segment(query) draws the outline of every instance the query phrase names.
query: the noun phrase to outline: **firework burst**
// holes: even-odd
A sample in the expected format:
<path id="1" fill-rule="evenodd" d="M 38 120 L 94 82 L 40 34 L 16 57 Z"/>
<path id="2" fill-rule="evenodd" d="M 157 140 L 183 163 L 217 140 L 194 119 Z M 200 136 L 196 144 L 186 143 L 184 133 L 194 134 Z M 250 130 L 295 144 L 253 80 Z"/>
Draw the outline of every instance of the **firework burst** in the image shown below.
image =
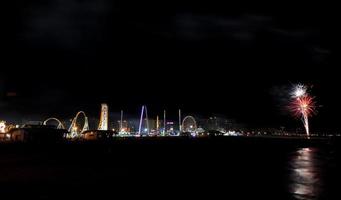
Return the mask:
<path id="1" fill-rule="evenodd" d="M 313 114 L 315 113 L 315 105 L 314 98 L 309 95 L 307 89 L 308 88 L 304 85 L 299 84 L 294 87 L 294 89 L 291 94 L 292 99 L 289 108 L 296 117 L 300 117 L 301 118 L 306 131 L 307 136 L 309 137 L 310 133 L 309 128 L 309 122 L 308 118 Z"/>
<path id="2" fill-rule="evenodd" d="M 315 113 L 315 105 L 314 98 L 309 96 L 303 96 L 292 100 L 290 107 L 290 109 L 294 114 L 296 116 L 300 117 L 301 115 L 305 115 L 309 117 L 313 114 Z"/>

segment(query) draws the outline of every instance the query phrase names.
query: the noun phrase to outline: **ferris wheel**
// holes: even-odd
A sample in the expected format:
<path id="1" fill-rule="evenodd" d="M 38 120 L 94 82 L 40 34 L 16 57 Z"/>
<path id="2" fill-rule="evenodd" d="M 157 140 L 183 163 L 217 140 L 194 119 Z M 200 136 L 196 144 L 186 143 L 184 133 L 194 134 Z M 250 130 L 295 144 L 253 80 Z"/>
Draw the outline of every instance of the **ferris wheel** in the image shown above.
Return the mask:
<path id="1" fill-rule="evenodd" d="M 187 116 L 183 119 L 182 124 L 182 130 L 183 132 L 187 132 L 196 134 L 197 132 L 197 124 L 195 118 L 192 116 Z"/>

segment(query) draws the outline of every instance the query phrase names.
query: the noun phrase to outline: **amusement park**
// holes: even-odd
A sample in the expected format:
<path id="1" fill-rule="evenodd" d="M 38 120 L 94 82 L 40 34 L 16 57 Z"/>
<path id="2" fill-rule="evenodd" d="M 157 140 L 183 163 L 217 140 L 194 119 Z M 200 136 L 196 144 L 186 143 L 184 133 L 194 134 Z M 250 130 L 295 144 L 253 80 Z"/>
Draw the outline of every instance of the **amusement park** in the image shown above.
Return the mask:
<path id="1" fill-rule="evenodd" d="M 237 136 L 242 134 L 235 131 L 227 130 L 228 127 L 221 128 L 225 125 L 213 128 L 206 128 L 211 130 L 216 129 L 220 129 L 213 131 L 207 131 L 200 124 L 204 125 L 207 124 L 207 120 L 200 120 L 206 123 L 198 123 L 195 117 L 191 115 L 187 115 L 182 118 L 182 114 L 180 108 L 178 111 L 178 120 L 168 120 L 165 109 L 161 120 L 158 114 L 154 120 L 148 116 L 147 106 L 143 104 L 138 120 L 130 120 L 125 118 L 123 110 L 120 113 L 120 118 L 116 124 L 109 121 L 109 107 L 106 103 L 101 104 L 99 120 L 97 125 L 90 126 L 89 119 L 85 111 L 81 111 L 77 112 L 70 122 L 54 117 L 50 117 L 38 122 L 19 125 L 21 124 L 11 124 L 4 121 L 0 121 L 0 141 L 16 142 L 21 141 L 34 140 L 45 137 L 49 137 L 59 141 L 62 140 L 68 141 L 91 140 L 110 140 L 110 138 L 119 137 L 174 137 L 178 136 L 197 137 L 202 137 L 211 135 L 230 136 Z M 209 120 L 217 119 L 211 117 Z M 227 121 L 224 122 L 226 125 Z M 45 135 L 44 137 L 40 136 Z"/>

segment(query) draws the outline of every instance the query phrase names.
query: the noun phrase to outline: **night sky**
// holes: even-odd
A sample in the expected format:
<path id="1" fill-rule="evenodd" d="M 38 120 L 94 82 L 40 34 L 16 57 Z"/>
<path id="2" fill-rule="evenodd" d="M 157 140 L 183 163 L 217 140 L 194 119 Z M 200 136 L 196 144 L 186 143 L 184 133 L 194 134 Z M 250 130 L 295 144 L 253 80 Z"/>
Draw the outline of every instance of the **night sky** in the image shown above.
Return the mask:
<path id="1" fill-rule="evenodd" d="M 246 2 L 235 4 L 217 1 L 209 1 L 202 3 L 195 1 L 138 1 L 86 0 L 22 1 L 14 0 L 5 12 L 7 29 L 2 44 L 4 50 L 0 78 L 0 117 L 29 115 L 70 117 L 79 109 L 87 110 L 91 115 L 98 116 L 100 102 L 107 102 L 112 112 L 119 112 L 120 108 L 137 115 L 141 104 L 146 104 L 152 115 L 160 114 L 164 108 L 175 115 L 179 107 L 186 113 L 195 113 L 208 116 L 214 113 L 222 114 L 253 127 L 301 126 L 300 121 L 292 118 L 285 110 L 285 100 L 289 88 L 296 83 L 304 83 L 311 86 L 311 91 L 319 105 L 318 113 L 312 120 L 312 130 L 339 130 L 337 115 L 340 111 L 339 102 L 340 81 L 332 45 L 334 43 L 333 30 L 335 19 L 331 10 L 325 5 L 309 3 L 277 3 L 277 5 L 252 5 Z"/>

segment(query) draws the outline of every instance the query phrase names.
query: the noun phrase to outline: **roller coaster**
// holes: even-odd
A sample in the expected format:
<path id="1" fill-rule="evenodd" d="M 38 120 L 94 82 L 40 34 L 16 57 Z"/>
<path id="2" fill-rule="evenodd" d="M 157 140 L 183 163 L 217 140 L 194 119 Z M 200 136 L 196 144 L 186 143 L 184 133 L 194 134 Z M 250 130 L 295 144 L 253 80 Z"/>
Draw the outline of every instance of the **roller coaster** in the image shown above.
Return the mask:
<path id="1" fill-rule="evenodd" d="M 59 119 L 55 118 L 50 118 L 46 119 L 43 123 L 43 125 L 47 125 L 48 122 L 52 121 L 56 121 L 58 123 L 57 128 L 58 129 L 65 129 L 65 127 L 61 121 Z"/>
<path id="2" fill-rule="evenodd" d="M 89 128 L 88 118 L 84 111 L 79 111 L 73 119 L 70 126 L 68 130 L 69 131 L 68 138 L 76 138 L 81 136 L 81 133 L 86 131 L 90 129 Z M 78 127 L 77 125 L 77 121 L 80 115 L 83 115 L 84 117 L 84 123 L 82 128 Z"/>
<path id="3" fill-rule="evenodd" d="M 82 133 L 89 130 L 89 125 L 88 118 L 85 112 L 83 111 L 79 111 L 73 119 L 72 119 L 70 127 L 66 130 L 68 130 L 68 134 L 65 136 L 69 139 L 77 138 L 81 137 Z M 100 121 L 98 126 L 98 130 L 108 130 L 108 108 L 107 104 L 102 104 L 101 112 L 100 117 Z M 43 125 L 47 125 L 48 122 L 54 121 L 58 123 L 57 128 L 58 129 L 65 129 L 66 131 L 65 125 L 58 118 L 52 117 L 47 119 L 43 122 Z M 84 117 L 84 121 L 83 125 L 79 127 L 79 122 L 78 124 L 79 117 L 82 115 Z"/>
<path id="4" fill-rule="evenodd" d="M 66 139 L 74 139 L 81 138 L 83 133 L 89 130 L 89 121 L 87 116 L 84 111 L 80 111 L 76 113 L 75 118 L 72 118 L 71 123 L 67 130 L 66 127 L 62 122 L 62 121 L 57 118 L 53 117 L 46 119 L 43 123 L 43 125 L 47 125 L 49 123 L 53 122 L 57 122 L 57 129 L 63 129 L 69 131 L 66 135 Z M 180 113 L 179 115 L 179 126 L 179 133 L 176 135 L 180 136 L 182 132 L 183 133 L 191 133 L 191 135 L 197 135 L 198 129 L 196 119 L 192 116 L 186 116 L 181 122 Z M 147 106 L 143 105 L 141 110 L 141 114 L 139 122 L 138 130 L 137 134 L 141 136 L 142 135 L 151 135 L 150 130 L 147 110 Z M 99 123 L 96 130 L 107 131 L 108 129 L 108 108 L 107 104 L 102 104 L 100 119 Z M 84 123 L 81 123 L 79 120 L 81 116 L 84 118 Z"/>

